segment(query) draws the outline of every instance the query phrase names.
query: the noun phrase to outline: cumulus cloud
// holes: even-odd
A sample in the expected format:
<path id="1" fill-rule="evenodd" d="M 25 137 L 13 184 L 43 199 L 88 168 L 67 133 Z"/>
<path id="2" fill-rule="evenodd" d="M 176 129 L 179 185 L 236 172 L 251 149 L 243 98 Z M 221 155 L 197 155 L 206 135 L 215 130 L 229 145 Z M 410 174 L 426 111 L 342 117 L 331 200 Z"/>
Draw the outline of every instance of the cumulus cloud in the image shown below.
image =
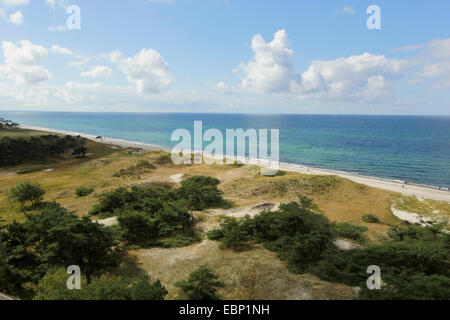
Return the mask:
<path id="1" fill-rule="evenodd" d="M 307 71 L 302 74 L 300 81 L 291 81 L 292 91 L 304 98 L 310 98 L 344 100 L 359 98 L 375 99 L 389 92 L 387 78 L 394 78 L 401 75 L 402 67 L 402 62 L 399 60 L 386 58 L 384 55 L 374 55 L 367 53 L 360 55 L 325 61 L 313 61 Z"/>
<path id="2" fill-rule="evenodd" d="M 426 56 L 427 60 L 424 64 L 423 71 L 419 74 L 425 78 L 429 78 L 432 80 L 431 87 L 438 89 L 445 89 L 450 88 L 450 38 L 445 39 L 437 39 L 430 41 L 427 45 L 427 51 Z"/>
<path id="3" fill-rule="evenodd" d="M 0 66 L 0 75 L 12 80 L 17 84 L 36 84 L 44 81 L 51 77 L 50 72 L 43 66 L 41 64 L 42 59 L 47 55 L 47 49 L 41 46 L 32 44 L 30 41 L 24 40 L 18 43 L 17 45 L 11 42 L 3 41 L 2 46 L 5 63 Z"/>
<path id="4" fill-rule="evenodd" d="M 153 49 L 149 49 L 143 48 L 140 52 L 133 57 L 124 58 L 118 49 L 110 54 L 110 60 L 117 65 L 122 72 L 127 76 L 128 81 L 136 84 L 138 92 L 143 93 L 159 93 L 167 90 L 173 81 L 173 77 L 170 72 L 168 63 L 163 58 L 160 53 Z"/>
<path id="5" fill-rule="evenodd" d="M 58 46 L 59 45 L 54 45 L 51 47 L 51 51 L 58 54 L 67 55 L 72 55 L 73 53 L 72 51 L 66 48 Z"/>
<path id="6" fill-rule="evenodd" d="M 274 39 L 270 42 L 266 43 L 262 36 L 258 34 L 253 37 L 251 47 L 254 54 L 252 58 L 246 65 L 242 63 L 233 71 L 241 77 L 241 84 L 242 88 L 255 92 L 266 93 L 271 93 L 280 92 L 288 90 L 290 82 L 294 79 L 295 75 L 293 64 L 294 56 L 293 50 L 289 49 L 290 42 L 286 30 L 280 30 L 275 33 Z"/>
<path id="7" fill-rule="evenodd" d="M 81 73 L 81 77 L 90 78 L 110 78 L 113 76 L 114 72 L 111 68 L 104 66 L 96 66 L 89 71 L 83 72 Z"/>
<path id="8" fill-rule="evenodd" d="M 19 25 L 19 26 L 23 24 L 24 21 L 22 12 L 21 11 L 17 11 L 9 16 L 9 22 L 13 24 Z"/>
<path id="9" fill-rule="evenodd" d="M 302 98 L 347 101 L 357 99 L 376 100 L 389 93 L 389 80 L 401 75 L 402 64 L 400 60 L 386 58 L 384 55 L 374 55 L 367 53 L 360 55 L 325 61 L 312 61 L 308 69 L 302 74 L 297 74 L 294 68 L 294 51 L 289 48 L 290 42 L 286 30 L 276 32 L 273 40 L 267 44 L 260 35 L 254 36 L 252 42 L 253 57 L 246 65 L 241 63 L 235 71 L 241 78 L 241 87 L 252 92 L 265 93 L 287 93 L 294 94 Z"/>

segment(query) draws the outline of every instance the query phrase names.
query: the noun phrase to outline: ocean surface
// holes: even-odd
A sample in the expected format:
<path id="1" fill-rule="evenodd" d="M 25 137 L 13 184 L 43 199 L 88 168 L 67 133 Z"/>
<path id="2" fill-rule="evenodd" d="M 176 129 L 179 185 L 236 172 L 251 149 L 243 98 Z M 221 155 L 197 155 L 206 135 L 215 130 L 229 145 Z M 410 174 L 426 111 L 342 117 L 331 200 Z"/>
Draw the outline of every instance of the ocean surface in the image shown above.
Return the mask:
<path id="1" fill-rule="evenodd" d="M 170 140 L 172 132 L 179 128 L 188 129 L 193 136 L 194 120 L 203 121 L 203 130 L 214 128 L 220 129 L 225 137 L 225 129 L 280 129 L 280 161 L 290 163 L 377 177 L 433 186 L 450 187 L 450 117 L 412 116 L 305 115 L 201 114 L 165 113 L 85 113 L 63 112 L 10 112 L 0 111 L 0 117 L 18 122 L 22 124 L 83 133 L 152 144 L 171 148 L 177 143 Z"/>

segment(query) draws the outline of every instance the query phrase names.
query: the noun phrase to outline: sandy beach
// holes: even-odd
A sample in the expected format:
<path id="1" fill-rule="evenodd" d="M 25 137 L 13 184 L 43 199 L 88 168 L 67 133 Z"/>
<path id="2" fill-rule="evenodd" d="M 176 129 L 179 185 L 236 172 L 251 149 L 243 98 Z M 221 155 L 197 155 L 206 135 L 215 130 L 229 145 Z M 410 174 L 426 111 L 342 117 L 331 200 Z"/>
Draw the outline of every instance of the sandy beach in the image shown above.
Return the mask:
<path id="1" fill-rule="evenodd" d="M 280 170 L 305 174 L 318 175 L 335 175 L 362 184 L 372 187 L 386 190 L 406 195 L 415 196 L 427 199 L 450 202 L 450 191 L 444 190 L 438 190 L 437 188 L 422 186 L 411 184 L 404 185 L 403 182 L 373 177 L 370 177 L 342 172 L 315 168 L 301 165 L 297 165 L 284 163 L 280 163 Z M 170 151 L 170 148 L 163 147 L 139 142 L 103 137 L 102 142 L 106 144 L 116 145 L 122 148 L 140 148 L 144 150 L 159 150 Z M 22 125 L 19 127 L 26 129 L 36 130 L 69 135 L 79 135 L 83 137 L 94 141 L 99 142 L 96 136 L 87 134 L 34 126 Z"/>

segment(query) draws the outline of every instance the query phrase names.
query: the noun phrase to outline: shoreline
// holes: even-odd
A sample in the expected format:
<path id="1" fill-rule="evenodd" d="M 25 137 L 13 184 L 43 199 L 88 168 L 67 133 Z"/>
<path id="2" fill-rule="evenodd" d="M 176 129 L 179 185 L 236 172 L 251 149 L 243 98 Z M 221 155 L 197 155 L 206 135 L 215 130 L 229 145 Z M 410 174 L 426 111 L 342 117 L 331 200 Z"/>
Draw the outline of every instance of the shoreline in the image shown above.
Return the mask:
<path id="1" fill-rule="evenodd" d="M 349 173 L 340 171 L 336 171 L 306 166 L 299 164 L 284 163 L 280 161 L 279 169 L 285 171 L 314 175 L 334 175 L 362 184 L 372 187 L 385 190 L 399 193 L 404 195 L 413 196 L 434 200 L 450 202 L 450 192 L 445 190 L 440 190 L 436 187 L 408 183 L 407 186 L 401 181 Z M 140 142 L 114 138 L 103 137 L 102 142 L 106 144 L 116 145 L 122 148 L 140 148 L 147 151 L 153 150 L 171 152 L 170 148 Z M 96 142 L 99 142 L 95 135 L 49 128 L 25 125 L 19 125 L 23 129 L 35 130 L 70 135 L 77 135 Z"/>

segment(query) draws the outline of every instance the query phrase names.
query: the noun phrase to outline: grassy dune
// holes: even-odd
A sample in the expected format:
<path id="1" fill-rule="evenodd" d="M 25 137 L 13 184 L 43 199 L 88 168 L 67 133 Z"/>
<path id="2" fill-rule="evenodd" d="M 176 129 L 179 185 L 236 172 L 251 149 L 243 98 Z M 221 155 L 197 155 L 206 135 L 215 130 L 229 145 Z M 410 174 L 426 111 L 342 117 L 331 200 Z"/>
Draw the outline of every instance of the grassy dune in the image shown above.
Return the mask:
<path id="1" fill-rule="evenodd" d="M 314 176 L 288 172 L 274 177 L 259 176 L 257 167 L 234 165 L 206 165 L 176 166 L 161 160 L 162 152 L 155 151 L 141 152 L 131 149 L 115 149 L 99 143 L 87 141 L 88 155 L 84 158 L 72 158 L 69 154 L 57 160 L 0 169 L 0 215 L 5 223 L 24 219 L 24 213 L 19 204 L 11 202 L 8 198 L 9 190 L 18 183 L 25 181 L 38 182 L 46 190 L 45 201 L 56 201 L 80 216 L 86 215 L 101 193 L 109 191 L 121 186 L 130 186 L 144 183 L 171 182 L 171 175 L 182 174 L 186 176 L 200 174 L 218 178 L 221 182 L 220 189 L 224 191 L 224 197 L 237 207 L 297 200 L 299 194 L 313 198 L 319 210 L 332 221 L 353 223 L 366 226 L 369 239 L 376 241 L 385 235 L 390 225 L 401 223 L 391 212 L 391 200 L 396 194 L 362 185 L 336 176 Z M 205 240 L 187 247 L 168 249 L 157 248 L 130 252 L 149 273 L 160 279 L 170 292 L 168 298 L 176 298 L 178 291 L 174 286 L 175 282 L 184 278 L 202 264 L 206 263 L 219 274 L 227 286 L 220 291 L 222 297 L 231 299 L 348 299 L 355 294 L 351 287 L 322 281 L 311 275 L 292 275 L 286 268 L 285 264 L 276 257 L 275 253 L 258 246 L 246 251 L 237 253 L 229 250 L 220 250 L 218 242 Z M 197 227 L 205 231 L 216 225 L 218 217 L 205 213 L 196 213 L 201 220 Z M 81 199 L 74 194 L 77 187 L 94 188 L 94 193 Z M 147 160 L 156 165 L 155 169 L 146 168 L 129 170 L 143 160 Z M 381 223 L 364 223 L 361 217 L 371 213 L 380 219 Z M 22 134 L 30 135 L 35 133 L 27 131 Z M 122 169 L 126 174 L 116 175 Z M 29 173 L 17 174 L 24 171 Z"/>

